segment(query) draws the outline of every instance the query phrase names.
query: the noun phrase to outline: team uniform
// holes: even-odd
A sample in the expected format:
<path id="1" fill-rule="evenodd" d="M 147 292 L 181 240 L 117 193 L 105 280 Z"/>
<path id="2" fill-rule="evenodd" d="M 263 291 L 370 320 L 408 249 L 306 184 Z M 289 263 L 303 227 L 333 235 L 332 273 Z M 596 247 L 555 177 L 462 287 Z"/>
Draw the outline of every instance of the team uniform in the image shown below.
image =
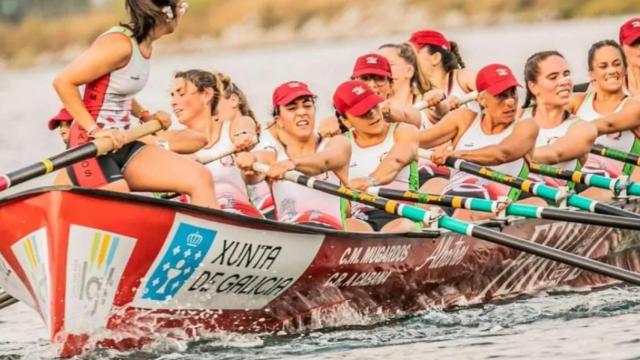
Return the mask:
<path id="1" fill-rule="evenodd" d="M 367 177 L 374 172 L 381 162 L 391 150 L 395 143 L 394 139 L 394 135 L 397 124 L 393 123 L 389 127 L 386 138 L 379 144 L 363 148 L 358 145 L 351 131 L 345 134 L 350 140 L 352 151 L 350 163 L 349 174 L 350 179 Z M 374 231 L 378 231 L 388 223 L 398 218 L 398 216 L 389 214 L 383 210 L 381 210 L 359 203 L 351 202 L 351 216 L 366 222 L 372 227 Z M 404 167 L 393 182 L 384 185 L 385 188 L 407 191 L 418 191 L 418 170 L 416 161 Z"/>
<path id="2" fill-rule="evenodd" d="M 247 190 L 239 168 L 235 164 L 234 155 L 232 154 L 210 163 L 206 165 L 214 178 L 216 194 L 219 203 L 222 210 L 229 212 L 255 217 L 262 217 L 261 213 L 251 204 Z M 218 153 L 233 146 L 230 135 L 231 122 L 225 121 L 222 125 L 218 142 L 208 149 L 203 149 L 197 152 L 195 156 L 204 157 L 209 153 Z"/>
<path id="3" fill-rule="evenodd" d="M 439 166 L 432 162 L 431 160 L 423 158 L 418 158 L 419 180 L 419 184 L 422 185 L 431 178 L 436 177 L 449 178 L 450 172 L 448 168 L 443 166 Z M 429 118 L 426 111 L 420 111 L 421 123 L 420 130 L 425 130 L 430 128 L 435 125 Z M 414 106 L 421 101 L 422 97 L 416 96 L 414 99 Z"/>
<path id="4" fill-rule="evenodd" d="M 520 190 L 466 173 L 462 171 L 455 170 L 451 175 L 449 184 L 443 190 L 443 195 L 452 195 L 467 196 L 495 200 L 505 197 L 513 201 L 518 200 L 520 196 Z M 481 127 L 483 114 L 479 112 L 470 126 L 464 133 L 457 143 L 454 150 L 461 151 L 470 151 L 497 144 L 512 134 L 516 122 L 512 123 L 508 128 L 498 134 L 485 134 Z M 525 178 L 528 174 L 528 167 L 524 159 L 520 158 L 511 162 L 490 167 L 495 170 L 516 177 Z"/>
<path id="5" fill-rule="evenodd" d="M 593 154 L 589 154 L 587 161 L 581 171 L 586 173 L 603 175 L 609 177 L 630 176 L 634 169 L 634 165 L 626 164 L 618 161 Z M 631 152 L 636 153 L 640 152 L 640 143 L 633 131 L 624 131 L 613 134 L 609 134 L 600 136 L 596 139 L 595 143 L 606 147 L 627 152 Z M 604 116 L 596 111 L 593 104 L 595 97 L 595 93 L 591 92 L 586 94 L 584 99 L 576 114 L 580 118 L 586 121 L 593 121 Z M 620 111 L 624 106 L 629 97 L 625 97 L 615 110 L 614 112 Z"/>
<path id="6" fill-rule="evenodd" d="M 137 42 L 129 29 L 121 26 L 115 26 L 102 35 L 118 33 L 128 38 L 131 42 L 132 52 L 129 62 L 123 67 L 113 71 L 86 85 L 83 100 L 85 107 L 94 118 L 98 126 L 104 129 L 110 129 L 127 130 L 131 125 L 131 110 L 134 96 L 144 88 L 148 80 L 150 67 L 149 60 L 142 55 Z M 77 163 L 67 168 L 69 176 L 74 185 L 89 187 L 98 187 L 123 179 L 123 173 L 128 163 L 143 147 L 145 143 L 134 141 L 111 153 L 102 156 Z M 87 143 L 91 140 L 86 131 L 75 121 L 70 130 L 69 141 L 69 148 Z"/>
<path id="7" fill-rule="evenodd" d="M 344 228 L 344 202 L 339 197 L 332 195 L 285 180 L 271 183 L 271 191 L 275 208 L 275 217 L 277 221 L 291 223 L 313 225 L 341 230 Z M 276 161 L 284 161 L 290 159 L 284 146 L 278 142 L 274 142 L 269 148 L 276 153 Z M 320 180 L 337 185 L 342 184 L 337 176 L 332 170 L 314 177 Z M 320 141 L 316 151 L 322 151 L 329 140 L 325 139 Z"/>

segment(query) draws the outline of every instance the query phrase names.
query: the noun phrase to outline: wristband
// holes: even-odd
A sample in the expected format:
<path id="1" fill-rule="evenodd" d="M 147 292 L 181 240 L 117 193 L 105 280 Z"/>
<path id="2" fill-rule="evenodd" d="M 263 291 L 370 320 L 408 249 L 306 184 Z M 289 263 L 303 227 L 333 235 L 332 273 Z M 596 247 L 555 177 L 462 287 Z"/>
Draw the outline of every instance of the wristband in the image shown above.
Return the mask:
<path id="1" fill-rule="evenodd" d="M 370 183 L 370 186 L 377 187 L 381 184 L 372 176 L 369 176 L 368 179 Z"/>
<path id="2" fill-rule="evenodd" d="M 93 137 L 97 131 L 98 132 L 101 128 L 98 125 L 94 123 L 94 124 L 87 132 L 87 133 L 89 137 Z"/>

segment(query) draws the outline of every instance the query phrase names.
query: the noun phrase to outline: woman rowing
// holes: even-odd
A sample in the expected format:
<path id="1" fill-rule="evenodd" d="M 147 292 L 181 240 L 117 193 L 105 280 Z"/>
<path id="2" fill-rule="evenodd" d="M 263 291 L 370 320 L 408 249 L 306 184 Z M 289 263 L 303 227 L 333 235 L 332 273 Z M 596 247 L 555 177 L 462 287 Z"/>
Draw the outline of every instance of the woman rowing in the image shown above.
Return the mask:
<path id="1" fill-rule="evenodd" d="M 520 85 L 509 68 L 500 64 L 492 64 L 484 67 L 478 73 L 475 84 L 479 92 L 478 103 L 482 111 L 476 112 L 464 106 L 450 113 L 431 129 L 423 130 L 420 134 L 420 146 L 424 148 L 432 148 L 451 141 L 453 150 L 443 150 L 441 146 L 432 159 L 439 164 L 444 164 L 447 157 L 451 156 L 486 166 L 515 177 L 527 177 L 528 169 L 525 157 L 530 156 L 534 149 L 539 128 L 532 119 L 516 121 L 518 106 L 518 98 L 517 89 Z M 435 178 L 427 182 L 422 188 L 429 193 L 475 197 L 494 200 L 505 199 L 515 201 L 520 199 L 520 191 L 457 170 L 452 175 L 449 182 L 443 179 Z M 458 209 L 453 216 L 470 220 L 478 220 L 487 217 L 471 211 Z M 536 198 L 531 198 L 523 201 L 531 203 L 544 203 Z"/>
<path id="2" fill-rule="evenodd" d="M 566 110 L 572 99 L 572 84 L 571 73 L 563 56 L 558 51 L 546 51 L 533 54 L 526 62 L 524 73 L 527 93 L 521 116 L 524 119 L 532 118 L 539 127 L 535 150 L 530 158 L 533 163 L 553 165 L 557 167 L 569 170 L 578 170 L 584 162 L 597 135 L 595 126 L 574 116 Z M 537 181 L 543 181 L 552 186 L 561 186 L 566 183 L 561 180 L 530 174 L 531 179 Z"/>
<path id="3" fill-rule="evenodd" d="M 266 144 L 260 144 L 261 149 L 252 153 L 246 152 L 239 154 L 236 160 L 237 165 L 244 171 L 247 183 L 254 184 L 262 180 L 266 177 L 272 180 L 271 187 L 275 205 L 276 220 L 284 222 L 315 225 L 337 229 L 343 229 L 343 202 L 337 197 L 284 180 L 284 176 L 287 171 L 295 170 L 335 184 L 347 183 L 351 149 L 346 138 L 340 135 L 327 139 L 323 139 L 314 133 L 315 118 L 315 96 L 303 82 L 291 81 L 276 87 L 273 96 L 273 114 L 277 128 L 277 135 Z M 267 173 L 255 173 L 252 166 L 257 160 L 271 165 Z"/>
<path id="4" fill-rule="evenodd" d="M 634 17 L 626 22 L 620 27 L 619 34 L 619 40 L 625 55 L 628 62 L 628 66 L 625 81 L 625 87 L 628 94 L 633 95 L 640 95 L 640 17 Z"/>
<path id="5" fill-rule="evenodd" d="M 205 163 L 215 181 L 217 198 L 221 208 L 226 211 L 257 217 L 261 217 L 260 213 L 251 203 L 240 170 L 236 167 L 233 154 L 210 162 L 207 158 L 230 150 L 241 151 L 249 150 L 257 139 L 257 124 L 243 94 L 231 80 L 223 74 L 200 70 L 190 70 L 176 73 L 172 88 L 172 108 L 179 122 L 186 126 L 188 130 L 196 132 L 204 137 L 205 141 L 194 155 L 200 162 Z M 169 130 L 158 135 L 172 150 L 179 143 L 186 143 L 190 137 L 185 131 Z"/>
<path id="6" fill-rule="evenodd" d="M 457 43 L 449 40 L 440 32 L 433 30 L 421 30 L 413 33 L 409 40 L 413 47 L 416 53 L 418 61 L 418 71 L 424 74 L 423 76 L 436 88 L 445 91 L 447 97 L 451 97 L 449 103 L 452 109 L 458 108 L 457 99 L 475 90 L 475 74 L 466 68 L 461 56 Z"/>
<path id="7" fill-rule="evenodd" d="M 622 49 L 615 41 L 605 40 L 593 44 L 588 53 L 588 66 L 592 84 L 592 91 L 575 95 L 570 108 L 575 109 L 576 116 L 586 121 L 593 121 L 621 110 L 628 102 L 630 98 L 624 91 L 624 82 L 626 70 L 626 60 Z M 610 177 L 629 176 L 635 171 L 633 166 L 589 153 L 587 161 L 583 167 L 581 172 L 593 173 Z M 634 132 L 630 130 L 599 136 L 594 143 L 626 152 L 640 152 L 640 145 Z M 602 189 L 598 190 L 592 189 L 592 197 L 599 193 L 598 199 L 605 200 L 611 198 L 611 193 L 607 190 Z"/>
<path id="8" fill-rule="evenodd" d="M 169 114 L 159 113 L 153 116 L 134 100 L 134 96 L 145 87 L 149 74 L 149 60 L 154 42 L 175 30 L 187 5 L 181 0 L 126 0 L 126 7 L 131 19 L 128 25 L 115 27 L 98 37 L 89 49 L 58 74 L 54 82 L 54 86 L 64 106 L 75 120 L 70 133 L 69 146 L 75 146 L 87 142 L 90 138 L 107 137 L 113 141 L 116 151 L 69 167 L 67 172 L 75 185 L 98 187 L 119 191 L 172 191 L 189 194 L 194 205 L 217 208 L 218 204 L 215 195 L 212 177 L 203 166 L 177 154 L 136 141 L 127 144 L 123 131 L 131 125 L 133 115 L 143 121 L 154 118 L 162 121 L 166 129 L 170 124 Z M 78 87 L 85 84 L 85 95 L 81 97 Z"/>
<path id="9" fill-rule="evenodd" d="M 391 123 L 387 122 L 380 105 L 385 100 L 369 88 L 365 82 L 358 80 L 352 80 L 341 84 L 334 93 L 333 102 L 338 117 L 344 126 L 351 129 L 346 135 L 350 139 L 351 157 L 349 169 L 349 187 L 364 191 L 371 186 L 383 186 L 399 190 L 417 190 L 418 186 L 417 167 L 416 163 L 418 130 L 414 126 L 403 122 Z M 407 219 L 391 215 L 384 211 L 354 202 L 351 206 L 351 217 L 348 230 L 359 231 L 406 232 L 416 230 L 416 225 Z"/>

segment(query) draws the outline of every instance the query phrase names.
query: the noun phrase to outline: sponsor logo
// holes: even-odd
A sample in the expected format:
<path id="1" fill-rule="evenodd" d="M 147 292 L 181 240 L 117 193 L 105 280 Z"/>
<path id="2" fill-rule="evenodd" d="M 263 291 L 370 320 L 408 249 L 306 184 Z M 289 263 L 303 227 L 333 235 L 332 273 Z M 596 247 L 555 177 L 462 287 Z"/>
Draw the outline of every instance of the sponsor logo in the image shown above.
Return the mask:
<path id="1" fill-rule="evenodd" d="M 342 254 L 339 260 L 339 265 L 354 264 L 363 264 L 386 263 L 402 262 L 408 258 L 411 248 L 410 243 L 405 245 L 379 246 L 363 247 L 347 248 Z"/>
<path id="2" fill-rule="evenodd" d="M 471 148 L 475 147 L 475 143 L 465 143 L 461 145 L 466 148 Z"/>
<path id="3" fill-rule="evenodd" d="M 296 88 L 301 86 L 302 85 L 298 82 L 291 82 L 286 85 L 291 88 Z"/>
<path id="4" fill-rule="evenodd" d="M 113 302 L 123 271 L 128 263 L 136 243 L 136 239 L 113 233 L 77 225 L 71 225 L 70 229 L 68 246 L 66 282 L 67 286 L 65 306 L 65 327 L 67 331 L 78 332 L 87 332 L 102 328 L 106 325 Z"/>
<path id="5" fill-rule="evenodd" d="M 46 233 L 46 229 L 42 228 L 19 240 L 11 247 L 15 256 L 26 275 L 41 316 L 48 329 L 51 322 L 50 315 L 50 281 L 49 260 L 48 245 Z"/>
<path id="6" fill-rule="evenodd" d="M 416 269 L 418 270 L 425 266 L 429 269 L 434 269 L 457 265 L 461 263 L 469 248 L 464 239 L 465 238 L 459 237 L 454 241 L 451 239 L 443 239 L 439 240 L 438 245 L 432 255 L 426 259 L 424 263 Z"/>
<path id="7" fill-rule="evenodd" d="M 4 289 L 9 294 L 30 306 L 30 307 L 35 308 L 35 304 L 31 295 L 30 295 L 28 290 L 17 275 L 6 259 L 0 253 L 0 287 Z"/>
<path id="8" fill-rule="evenodd" d="M 144 279 L 132 306 L 157 309 L 260 309 L 287 290 L 307 268 L 314 259 L 325 236 L 314 234 L 297 234 L 274 231 L 256 230 L 244 227 L 207 221 L 177 213 L 174 223 L 162 249 Z"/>
<path id="9" fill-rule="evenodd" d="M 355 94 L 359 96 L 365 93 L 365 89 L 361 86 L 358 86 L 354 88 L 353 87 L 352 92 Z"/>
<path id="10" fill-rule="evenodd" d="M 139 76 L 130 76 L 130 79 L 136 81 L 138 81 L 142 78 Z"/>
<path id="11" fill-rule="evenodd" d="M 378 64 L 378 58 L 371 56 L 369 57 L 367 57 L 366 60 L 367 64 Z"/>
<path id="12" fill-rule="evenodd" d="M 640 28 L 640 21 L 634 21 L 630 24 L 635 28 Z"/>
<path id="13" fill-rule="evenodd" d="M 205 255 L 209 250 L 213 244 L 217 234 L 217 231 L 180 222 L 167 250 L 158 265 L 152 273 L 145 287 L 142 298 L 151 300 L 162 301 L 171 299 L 184 285 L 194 272 L 202 263 Z"/>
<path id="14" fill-rule="evenodd" d="M 496 73 L 500 76 L 507 76 L 509 73 L 507 69 L 503 68 L 498 68 L 497 70 L 496 68 Z"/>

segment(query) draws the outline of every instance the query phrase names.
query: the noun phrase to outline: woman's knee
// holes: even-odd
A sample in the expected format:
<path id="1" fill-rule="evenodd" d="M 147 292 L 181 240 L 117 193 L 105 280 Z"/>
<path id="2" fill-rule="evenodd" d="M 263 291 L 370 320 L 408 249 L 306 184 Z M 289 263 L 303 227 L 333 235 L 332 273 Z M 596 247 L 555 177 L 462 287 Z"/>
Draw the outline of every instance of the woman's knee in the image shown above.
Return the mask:
<path id="1" fill-rule="evenodd" d="M 214 181 L 213 177 L 211 173 L 207 168 L 202 165 L 195 163 L 190 173 L 189 180 L 191 190 L 212 189 L 214 188 Z"/>

